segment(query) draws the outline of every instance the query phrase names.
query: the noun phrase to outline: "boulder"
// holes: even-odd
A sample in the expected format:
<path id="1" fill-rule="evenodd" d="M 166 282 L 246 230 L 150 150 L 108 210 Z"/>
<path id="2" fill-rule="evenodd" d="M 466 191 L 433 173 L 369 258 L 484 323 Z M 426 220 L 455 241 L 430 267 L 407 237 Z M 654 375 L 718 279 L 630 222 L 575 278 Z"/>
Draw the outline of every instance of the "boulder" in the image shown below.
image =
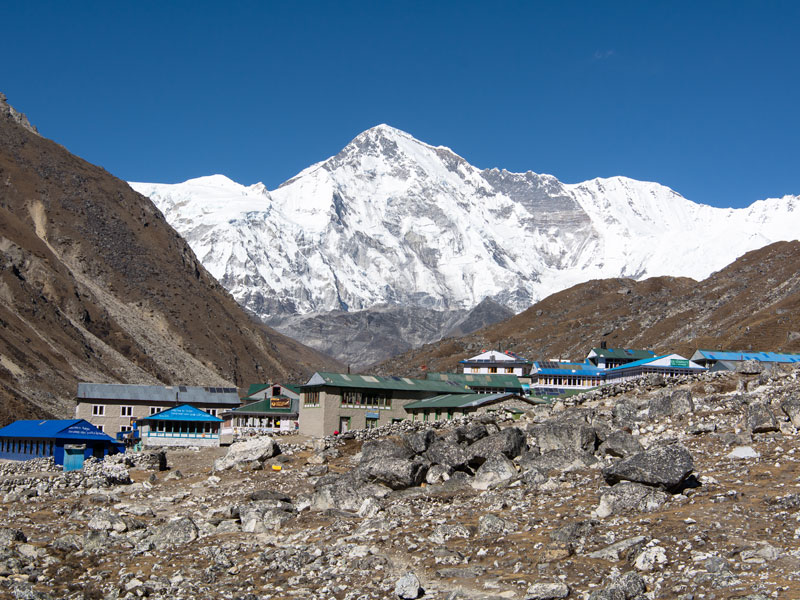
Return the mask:
<path id="1" fill-rule="evenodd" d="M 471 423 L 471 424 L 455 428 L 453 431 L 456 436 L 459 443 L 471 444 L 489 435 L 486 425 L 482 423 Z"/>
<path id="2" fill-rule="evenodd" d="M 556 600 L 566 598 L 570 595 L 570 589 L 568 585 L 563 583 L 536 583 L 529 586 L 524 596 L 524 600 Z"/>
<path id="3" fill-rule="evenodd" d="M 227 454 L 214 462 L 214 471 L 221 471 L 229 469 L 237 465 L 258 462 L 260 463 L 280 453 L 280 448 L 273 438 L 265 436 L 255 438 L 245 441 L 232 444 L 229 449 Z"/>
<path id="4" fill-rule="evenodd" d="M 694 467 L 692 456 L 686 448 L 679 444 L 673 444 L 653 448 L 643 451 L 621 460 L 603 469 L 603 477 L 610 486 L 623 481 L 631 481 L 663 489 L 672 492 L 677 492 L 681 490 L 688 477 L 692 474 Z"/>
<path id="5" fill-rule="evenodd" d="M 478 535 L 482 537 L 489 536 L 493 536 L 494 537 L 504 535 L 515 530 L 513 524 L 498 516 L 490 513 L 480 517 L 478 523 Z"/>
<path id="6" fill-rule="evenodd" d="M 626 512 L 650 512 L 660 509 L 669 499 L 669 495 L 659 489 L 632 482 L 621 482 L 604 491 L 601 497 L 600 502 L 595 512 L 598 517 L 602 518 Z"/>
<path id="7" fill-rule="evenodd" d="M 597 462 L 597 458 L 587 452 L 583 452 L 572 450 L 553 450 L 541 454 L 537 454 L 533 452 L 528 452 L 522 455 L 519 460 L 519 464 L 524 471 L 535 469 L 545 472 L 555 470 L 561 472 L 571 471 L 587 467 Z"/>
<path id="8" fill-rule="evenodd" d="M 428 429 L 420 432 L 416 432 L 406 435 L 404 439 L 406 444 L 414 454 L 422 454 L 436 441 L 437 437 L 433 429 Z"/>
<path id="9" fill-rule="evenodd" d="M 379 483 L 396 490 L 403 489 L 419 485 L 424 479 L 427 468 L 425 464 L 418 460 L 409 460 L 405 458 L 393 457 L 372 458 L 369 462 L 364 462 L 357 468 L 358 476 L 366 481 Z"/>
<path id="10" fill-rule="evenodd" d="M 566 544 L 572 552 L 582 552 L 588 541 L 593 535 L 596 529 L 598 522 L 594 520 L 584 520 L 569 523 L 551 532 L 549 536 L 552 541 Z"/>
<path id="11" fill-rule="evenodd" d="M 414 600 L 420 597 L 422 591 L 418 577 L 413 573 L 407 573 L 396 582 L 394 592 L 397 597 L 406 600 Z"/>
<path id="12" fill-rule="evenodd" d="M 118 515 L 109 511 L 102 510 L 95 513 L 89 521 L 87 525 L 89 529 L 97 531 L 114 531 L 118 533 L 122 533 L 128 529 L 127 525 L 123 519 Z"/>
<path id="13" fill-rule="evenodd" d="M 679 390 L 676 390 L 670 395 L 671 409 L 672 416 L 677 416 L 692 413 L 695 409 L 693 398 L 690 390 L 686 389 Z"/>
<path id="14" fill-rule="evenodd" d="M 503 454 L 496 454 L 485 461 L 477 470 L 473 481 L 471 485 L 474 489 L 485 490 L 501 482 L 509 480 L 517 476 L 517 471 L 513 462 Z"/>
<path id="15" fill-rule="evenodd" d="M 524 432 L 520 429 L 516 427 L 509 427 L 480 439 L 469 445 L 466 450 L 470 464 L 479 465 L 491 457 L 502 454 L 508 458 L 512 459 L 520 455 L 526 449 L 526 437 Z"/>
<path id="16" fill-rule="evenodd" d="M 378 460 L 387 459 L 410 459 L 415 456 L 415 452 L 405 439 L 380 439 L 367 441 L 362 445 L 361 454 L 361 463 L 363 464 Z"/>
<path id="17" fill-rule="evenodd" d="M 638 555 L 647 543 L 649 539 L 645 536 L 634 536 L 620 541 L 585 555 L 589 558 L 606 560 L 612 562 L 617 562 L 624 559 L 633 558 Z M 632 563 L 632 560 L 627 561 Z"/>
<path id="18" fill-rule="evenodd" d="M 153 537 L 154 546 L 158 549 L 165 549 L 174 546 L 183 545 L 192 542 L 198 538 L 199 532 L 197 527 L 193 520 L 188 517 L 183 516 L 170 521 L 158 528 Z"/>
<path id="19" fill-rule="evenodd" d="M 459 538 L 468 539 L 472 536 L 470 530 L 465 526 L 461 524 L 439 524 L 431 534 L 428 539 L 435 544 L 443 544 L 448 540 L 454 538 Z"/>
<path id="20" fill-rule="evenodd" d="M 434 464 L 427 471 L 425 479 L 426 483 L 431 484 L 435 484 L 442 483 L 450 479 L 454 471 L 452 468 L 444 465 Z"/>
<path id="21" fill-rule="evenodd" d="M 598 449 L 598 454 L 624 458 L 643 451 L 644 449 L 636 437 L 625 431 L 620 430 L 608 434 L 603 442 Z"/>
<path id="22" fill-rule="evenodd" d="M 774 415 L 768 406 L 764 403 L 759 402 L 748 405 L 746 409 L 746 428 L 753 433 L 763 433 L 779 431 L 778 425 Z"/>
<path id="23" fill-rule="evenodd" d="M 265 499 L 263 500 L 255 501 L 238 507 L 239 516 L 242 526 L 242 531 L 254 533 L 262 533 L 268 530 L 278 529 L 282 523 L 292 518 L 294 509 L 290 503 L 277 499 Z"/>
<path id="24" fill-rule="evenodd" d="M 796 397 L 792 397 L 782 402 L 780 406 L 781 409 L 791 421 L 795 427 L 800 428 L 800 398 Z"/>
<path id="25" fill-rule="evenodd" d="M 452 469 L 459 469 L 467 466 L 467 455 L 463 448 L 455 444 L 449 443 L 442 440 L 436 440 L 427 450 L 424 455 L 427 460 L 434 464 L 446 466 Z"/>
<path id="26" fill-rule="evenodd" d="M 0 528 L 0 549 L 9 547 L 15 542 L 19 542 L 24 543 L 28 541 L 25 535 L 22 531 L 17 529 L 3 527 L 5 528 Z"/>
<path id="27" fill-rule="evenodd" d="M 528 428 L 529 434 L 535 439 L 541 452 L 556 450 L 573 450 L 583 452 L 593 452 L 597 438 L 595 429 L 589 425 L 572 423 L 550 422 L 538 425 L 534 425 Z"/>

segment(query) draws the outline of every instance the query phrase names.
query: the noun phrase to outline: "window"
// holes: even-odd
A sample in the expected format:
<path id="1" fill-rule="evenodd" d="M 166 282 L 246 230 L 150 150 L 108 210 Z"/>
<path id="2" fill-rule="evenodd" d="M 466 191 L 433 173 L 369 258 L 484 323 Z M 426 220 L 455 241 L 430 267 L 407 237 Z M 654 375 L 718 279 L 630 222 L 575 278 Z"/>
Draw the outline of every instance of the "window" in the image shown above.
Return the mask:
<path id="1" fill-rule="evenodd" d="M 132 412 L 133 407 L 131 406 L 121 406 L 120 409 L 120 416 L 123 417 L 131 417 L 133 410 Z"/>
<path id="2" fill-rule="evenodd" d="M 497 367 L 489 367 L 489 369 L 488 370 L 490 374 L 496 374 L 497 372 Z"/>
<path id="3" fill-rule="evenodd" d="M 124 425 L 120 427 L 120 431 L 123 432 L 128 432 L 132 430 L 132 427 L 130 426 Z"/>
<path id="4" fill-rule="evenodd" d="M 377 428 L 378 424 L 378 419 L 374 418 L 366 418 L 366 429 L 372 429 Z"/>
<path id="5" fill-rule="evenodd" d="M 217 413 L 218 409 L 214 408 L 208 408 L 210 409 L 206 409 L 206 412 L 215 417 L 217 416 Z"/>
<path id="6" fill-rule="evenodd" d="M 312 392 L 303 392 L 303 403 L 304 407 L 316 407 L 320 406 L 320 391 L 314 391 Z"/>
<path id="7" fill-rule="evenodd" d="M 93 405 L 92 408 L 92 416 L 105 416 L 105 405 Z"/>
<path id="8" fill-rule="evenodd" d="M 150 406 L 149 409 L 149 413 L 151 416 L 158 413 L 162 411 L 161 407 L 155 406 Z"/>
<path id="9" fill-rule="evenodd" d="M 101 425 L 95 425 L 99 431 L 104 432 L 104 425 L 100 424 Z"/>
<path id="10" fill-rule="evenodd" d="M 512 367 L 509 367 L 505 368 L 505 373 L 509 374 L 513 374 L 514 373 L 514 369 Z"/>

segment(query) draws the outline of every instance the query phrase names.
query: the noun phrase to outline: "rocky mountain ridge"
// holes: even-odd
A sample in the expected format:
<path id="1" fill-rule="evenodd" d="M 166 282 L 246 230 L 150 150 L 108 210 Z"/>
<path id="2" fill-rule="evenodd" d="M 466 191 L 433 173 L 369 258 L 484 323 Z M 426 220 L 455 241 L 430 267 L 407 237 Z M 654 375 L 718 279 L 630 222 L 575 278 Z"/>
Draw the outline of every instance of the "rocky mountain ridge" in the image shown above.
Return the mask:
<path id="1" fill-rule="evenodd" d="M 254 438 L 225 449 L 159 449 L 90 465 L 86 473 L 61 473 L 42 463 L 0 465 L 0 595 L 49 599 L 168 597 L 307 599 L 540 600 L 570 599 L 601 600 L 756 600 L 797 598 L 800 591 L 800 494 L 796 492 L 800 436 L 800 384 L 798 368 L 777 368 L 766 373 L 755 363 L 736 373 L 711 373 L 669 381 L 653 376 L 530 410 L 517 421 L 495 414 L 429 424 L 407 422 L 317 440 Z"/>
<path id="2" fill-rule="evenodd" d="M 751 252 L 701 282 L 686 278 L 658 277 L 639 281 L 621 278 L 592 281 L 577 285 L 548 297 L 510 319 L 487 327 L 465 336 L 450 338 L 412 350 L 372 368 L 376 374 L 423 375 L 425 371 L 453 371 L 458 369 L 458 361 L 487 349 L 501 347 L 533 360 L 560 358 L 583 360 L 590 349 L 605 341 L 609 347 L 648 348 L 660 353 L 676 352 L 688 357 L 697 349 L 763 350 L 800 352 L 800 242 L 779 242 Z"/>
<path id="3" fill-rule="evenodd" d="M 245 187 L 217 174 L 173 185 L 132 182 L 132 187 L 151 198 L 188 242 L 204 265 L 242 305 L 284 332 L 324 350 L 337 346 L 334 340 L 306 334 L 297 315 L 312 315 L 316 325 L 332 310 L 339 326 L 343 325 L 340 313 L 382 308 L 355 321 L 370 320 L 376 343 L 361 355 L 338 358 L 363 366 L 385 347 L 378 342 L 389 337 L 434 341 L 424 326 L 419 331 L 393 329 L 404 317 L 389 316 L 386 307 L 443 311 L 471 310 L 487 297 L 517 313 L 553 293 L 587 280 L 618 277 L 686 276 L 701 280 L 744 253 L 775 241 L 797 239 L 800 221 L 797 196 L 759 201 L 744 209 L 721 209 L 691 202 L 663 185 L 617 177 L 566 185 L 550 175 L 476 168 L 448 148 L 428 145 L 397 129 L 382 124 L 360 134 L 335 156 L 309 167 L 273 191 L 260 184 Z M 442 315 L 438 335 L 443 334 L 451 315 Z M 344 337 L 357 338 L 358 328 L 345 330 Z"/>
<path id="4" fill-rule="evenodd" d="M 73 401 L 78 381 L 215 385 L 244 385 L 257 381 L 301 379 L 320 367 L 340 368 L 336 362 L 272 330 L 246 313 L 202 266 L 186 242 L 169 225 L 155 206 L 119 179 L 73 155 L 55 143 L 36 134 L 19 113 L 0 100 L 0 425 L 19 418 L 74 415 Z"/>

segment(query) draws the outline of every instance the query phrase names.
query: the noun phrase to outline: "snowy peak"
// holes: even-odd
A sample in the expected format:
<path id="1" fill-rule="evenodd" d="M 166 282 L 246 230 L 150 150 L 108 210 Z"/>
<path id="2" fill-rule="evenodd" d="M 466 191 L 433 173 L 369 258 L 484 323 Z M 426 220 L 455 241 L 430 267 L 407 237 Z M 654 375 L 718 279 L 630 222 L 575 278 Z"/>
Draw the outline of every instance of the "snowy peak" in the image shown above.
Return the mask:
<path id="1" fill-rule="evenodd" d="M 308 168 L 270 193 L 263 185 L 242 186 L 221 175 L 194 179 L 177 185 L 132 184 L 137 190 L 151 197 L 187 240 L 208 269 L 246 306 L 264 318 L 338 310 L 353 311 L 380 305 L 411 306 L 440 309 L 472 309 L 487 297 L 518 312 L 546 295 L 589 279 L 670 275 L 704 278 L 744 253 L 774 241 L 796 239 L 800 224 L 797 196 L 757 202 L 745 209 L 719 209 L 691 202 L 664 185 L 615 177 L 565 185 L 552 175 L 494 169 L 479 170 L 448 148 L 430 145 L 384 123 L 359 134 L 337 154 Z"/>

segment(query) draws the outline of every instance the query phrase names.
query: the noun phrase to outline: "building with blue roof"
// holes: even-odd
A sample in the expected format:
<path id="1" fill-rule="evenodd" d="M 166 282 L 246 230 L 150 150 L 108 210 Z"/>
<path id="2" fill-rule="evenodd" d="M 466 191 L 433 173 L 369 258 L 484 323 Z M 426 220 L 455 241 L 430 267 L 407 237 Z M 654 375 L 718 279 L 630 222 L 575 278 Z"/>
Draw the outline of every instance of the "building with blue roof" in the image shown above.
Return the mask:
<path id="1" fill-rule="evenodd" d="M 0 458 L 15 460 L 27 460 L 44 457 L 53 457 L 55 464 L 64 466 L 65 471 L 82 468 L 84 459 L 91 457 L 102 459 L 106 455 L 124 451 L 122 445 L 84 419 L 69 419 L 67 420 L 19 420 L 0 429 Z"/>
<path id="2" fill-rule="evenodd" d="M 220 430 L 223 419 L 210 414 L 191 405 L 183 404 L 137 420 L 140 438 L 143 446 L 176 446 L 180 447 L 199 446 L 220 446 Z"/>
<path id="3" fill-rule="evenodd" d="M 776 364 L 800 364 L 800 353 L 789 353 L 753 351 L 730 351 L 698 349 L 692 356 L 691 360 L 711 370 L 717 371 L 722 370 L 735 370 L 738 365 L 746 361 L 752 360 L 763 364 L 767 369 Z"/>

